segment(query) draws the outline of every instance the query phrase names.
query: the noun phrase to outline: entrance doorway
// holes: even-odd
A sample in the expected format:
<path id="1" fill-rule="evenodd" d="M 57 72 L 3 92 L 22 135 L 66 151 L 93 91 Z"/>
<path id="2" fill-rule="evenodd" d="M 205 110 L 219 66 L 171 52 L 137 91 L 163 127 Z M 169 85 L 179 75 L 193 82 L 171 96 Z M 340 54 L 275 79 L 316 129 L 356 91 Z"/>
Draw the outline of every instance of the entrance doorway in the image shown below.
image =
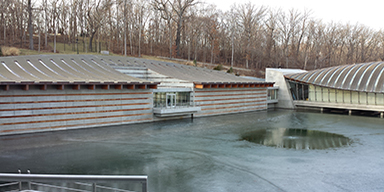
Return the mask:
<path id="1" fill-rule="evenodd" d="M 171 94 L 167 93 L 166 96 L 166 102 L 167 100 L 166 105 L 167 108 L 172 108 L 176 107 L 176 94 Z"/>

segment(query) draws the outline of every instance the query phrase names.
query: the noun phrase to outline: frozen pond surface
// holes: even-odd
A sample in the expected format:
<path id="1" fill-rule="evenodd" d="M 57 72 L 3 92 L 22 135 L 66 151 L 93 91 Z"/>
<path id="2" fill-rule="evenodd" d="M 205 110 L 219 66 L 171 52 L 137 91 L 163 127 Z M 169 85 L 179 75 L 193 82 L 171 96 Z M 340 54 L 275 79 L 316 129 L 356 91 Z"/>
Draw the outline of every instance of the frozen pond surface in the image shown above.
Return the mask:
<path id="1" fill-rule="evenodd" d="M 312 191 L 384 191 L 384 120 L 379 118 L 289 111 L 278 110 L 201 118 L 195 118 L 193 122 L 189 119 L 100 128 L 14 136 L 0 137 L 0 172 L 16 173 L 19 168 L 24 171 L 30 169 L 32 173 L 97 174 L 124 174 L 129 175 L 144 174 L 149 176 L 149 191 L 173 192 L 206 191 Z M 302 129 L 326 132 L 344 136 L 353 141 L 348 145 L 323 149 L 309 150 L 303 149 L 270 147 L 243 140 L 244 134 L 260 130 L 281 128 Z"/>

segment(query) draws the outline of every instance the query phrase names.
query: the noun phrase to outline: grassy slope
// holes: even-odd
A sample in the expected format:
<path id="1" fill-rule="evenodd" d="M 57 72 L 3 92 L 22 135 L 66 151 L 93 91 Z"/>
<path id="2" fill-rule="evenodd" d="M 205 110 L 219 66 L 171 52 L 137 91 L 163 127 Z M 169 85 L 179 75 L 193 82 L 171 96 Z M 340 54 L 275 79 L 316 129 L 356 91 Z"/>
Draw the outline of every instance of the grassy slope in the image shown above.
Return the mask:
<path id="1" fill-rule="evenodd" d="M 43 50 L 42 49 L 39 53 L 37 50 L 21 49 L 19 50 L 21 51 L 20 55 L 30 55 L 49 54 L 77 54 L 77 49 L 75 45 L 75 50 L 72 50 L 72 45 L 65 44 L 65 48 L 63 43 L 57 43 L 56 47 L 57 53 L 53 53 L 53 50 L 49 51 Z M 142 58 L 146 59 L 164 61 L 169 61 L 177 63 L 184 64 L 188 63 L 189 62 L 184 62 L 169 60 L 163 58 L 159 58 L 154 56 L 142 55 Z M 100 55 L 104 55 L 96 52 L 83 52 L 83 44 L 80 44 L 79 42 L 79 54 L 83 54 Z M 108 55 L 115 56 L 122 56 L 122 55 L 111 53 Z M 52 48 L 53 49 L 53 43 L 49 43 L 49 44 Z"/>

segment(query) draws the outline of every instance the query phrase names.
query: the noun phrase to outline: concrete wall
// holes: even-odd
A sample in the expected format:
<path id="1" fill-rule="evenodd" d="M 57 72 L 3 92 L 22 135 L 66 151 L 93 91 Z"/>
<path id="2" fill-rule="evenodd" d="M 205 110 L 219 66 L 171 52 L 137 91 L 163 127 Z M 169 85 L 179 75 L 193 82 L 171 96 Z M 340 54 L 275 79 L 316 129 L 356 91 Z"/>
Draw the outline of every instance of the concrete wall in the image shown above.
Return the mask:
<path id="1" fill-rule="evenodd" d="M 278 103 L 274 106 L 277 108 L 290 109 L 294 109 L 294 107 L 292 97 L 284 77 L 285 74 L 293 73 L 306 72 L 302 70 L 288 69 L 281 69 L 267 68 L 266 71 L 266 81 L 269 82 L 275 82 L 275 85 L 279 87 L 278 96 Z"/>
<path id="2" fill-rule="evenodd" d="M 194 115 L 197 116 L 205 116 L 225 114 L 241 112 L 263 110 L 267 109 L 267 88 L 228 88 L 226 89 L 222 88 L 214 89 L 216 88 L 210 89 L 195 89 L 195 101 L 197 105 L 201 107 L 201 111 Z"/>
<path id="3" fill-rule="evenodd" d="M 152 105 L 152 90 L 144 89 L 131 90 L 126 88 L 121 90 L 112 88 L 107 91 L 98 87 L 94 90 L 87 89 L 87 87 L 83 87 L 79 90 L 74 90 L 70 88 L 66 88 L 63 90 L 58 90 L 54 87 L 50 87 L 46 90 L 39 90 L 39 87 L 30 86 L 30 90 L 26 91 L 13 87 L 7 91 L 0 91 L 0 135 L 58 130 L 92 127 L 133 123 L 144 122 L 153 120 Z"/>

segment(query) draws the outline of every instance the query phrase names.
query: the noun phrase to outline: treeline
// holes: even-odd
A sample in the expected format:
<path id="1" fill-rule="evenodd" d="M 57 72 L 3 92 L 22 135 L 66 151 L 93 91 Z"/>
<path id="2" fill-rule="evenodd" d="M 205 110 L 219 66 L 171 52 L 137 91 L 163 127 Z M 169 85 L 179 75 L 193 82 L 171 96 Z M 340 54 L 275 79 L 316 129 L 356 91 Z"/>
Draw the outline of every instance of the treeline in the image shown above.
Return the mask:
<path id="1" fill-rule="evenodd" d="M 237 67 L 243 67 L 253 69 L 263 69 L 267 67 L 299 68 L 307 70 L 337 65 L 384 60 L 384 33 L 359 24 L 324 23 L 318 18 L 313 18 L 310 11 L 299 11 L 294 9 L 287 11 L 256 5 L 252 3 L 233 5 L 229 11 L 224 12 L 211 5 L 193 0 L 37 0 L 1 0 L 0 5 L 0 45 L 55 51 L 56 42 L 64 43 L 73 50 L 80 44 L 83 52 L 90 52 L 106 50 L 117 54 L 139 56 L 143 54 L 149 55 L 179 58 L 204 62 L 225 64 Z"/>

